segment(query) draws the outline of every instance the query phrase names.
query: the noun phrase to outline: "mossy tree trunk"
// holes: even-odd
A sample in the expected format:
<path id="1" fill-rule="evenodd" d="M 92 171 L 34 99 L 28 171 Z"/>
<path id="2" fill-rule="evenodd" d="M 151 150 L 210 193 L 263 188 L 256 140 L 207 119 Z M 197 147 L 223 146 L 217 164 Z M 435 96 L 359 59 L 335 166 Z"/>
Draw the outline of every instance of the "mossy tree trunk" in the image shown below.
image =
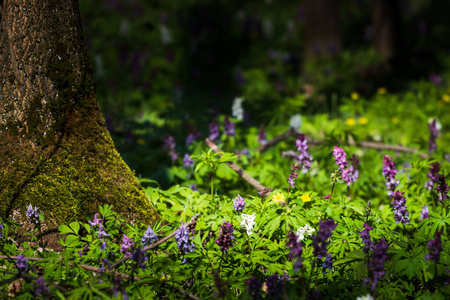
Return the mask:
<path id="1" fill-rule="evenodd" d="M 62 223 L 82 218 L 98 211 L 98 205 L 108 204 L 113 205 L 115 210 L 148 222 L 154 221 L 157 216 L 147 200 L 138 181 L 117 153 L 100 111 L 94 92 L 92 70 L 86 50 L 77 0 L 0 0 L 2 7 L 0 37 L 0 215 L 7 216 L 15 209 L 24 210 L 29 203 L 37 206 L 45 215 L 50 228 Z"/>

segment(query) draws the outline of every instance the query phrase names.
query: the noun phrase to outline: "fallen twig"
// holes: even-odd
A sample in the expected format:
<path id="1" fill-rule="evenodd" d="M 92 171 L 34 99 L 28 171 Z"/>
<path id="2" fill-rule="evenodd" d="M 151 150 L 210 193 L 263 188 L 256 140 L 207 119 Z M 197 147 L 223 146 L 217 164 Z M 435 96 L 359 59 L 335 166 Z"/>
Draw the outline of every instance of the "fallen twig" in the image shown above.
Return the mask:
<path id="1" fill-rule="evenodd" d="M 264 190 L 265 188 L 261 183 L 252 177 L 234 162 L 230 161 L 226 162 L 226 164 L 232 169 L 242 178 L 246 181 L 252 186 L 259 191 Z M 209 147 L 214 151 L 212 152 L 219 153 L 224 152 L 215 144 L 207 138 L 205 141 L 208 146 Z"/>
<path id="2" fill-rule="evenodd" d="M 368 149 L 384 150 L 388 150 L 406 153 L 414 153 L 418 154 L 422 158 L 428 158 L 429 156 L 424 153 L 417 153 L 420 152 L 416 149 L 398 145 L 383 144 L 383 143 L 367 141 L 357 142 L 351 139 L 347 142 L 349 146 L 357 146 Z M 296 135 L 298 133 L 294 129 L 290 128 L 289 130 L 272 139 L 264 145 L 258 148 L 261 153 L 266 151 L 271 147 L 288 138 Z M 309 145 L 326 145 L 329 143 L 325 141 L 313 140 L 308 140 Z M 339 144 L 343 144 L 345 143 L 339 140 Z"/>

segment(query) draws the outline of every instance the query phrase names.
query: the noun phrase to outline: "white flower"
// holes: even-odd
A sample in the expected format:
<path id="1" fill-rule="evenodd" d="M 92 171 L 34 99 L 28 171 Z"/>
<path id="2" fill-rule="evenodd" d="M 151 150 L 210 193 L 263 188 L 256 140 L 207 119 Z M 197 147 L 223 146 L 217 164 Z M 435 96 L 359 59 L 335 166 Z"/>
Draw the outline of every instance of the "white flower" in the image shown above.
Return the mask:
<path id="1" fill-rule="evenodd" d="M 169 28 L 165 25 L 160 25 L 160 29 L 161 39 L 162 44 L 166 45 L 171 43 L 172 41 L 171 33 L 170 32 Z"/>
<path id="2" fill-rule="evenodd" d="M 300 114 L 296 114 L 296 115 L 291 116 L 289 124 L 290 127 L 297 131 L 300 131 L 300 126 L 301 128 L 302 122 L 301 116 Z"/>
<path id="3" fill-rule="evenodd" d="M 297 231 L 296 234 L 298 237 L 298 242 L 302 241 L 305 237 L 306 236 L 311 236 L 315 230 L 315 229 L 310 226 L 307 223 L 304 227 L 300 227 Z"/>
<path id="4" fill-rule="evenodd" d="M 242 219 L 241 226 L 246 229 L 248 235 L 251 235 L 252 233 L 253 227 L 256 223 L 255 220 L 256 216 L 255 213 L 251 215 L 245 214 L 243 214 L 241 215 Z"/>
<path id="5" fill-rule="evenodd" d="M 239 120 L 243 120 L 244 112 L 242 105 L 243 99 L 239 97 L 237 97 L 233 100 L 232 109 L 232 116 Z"/>
<path id="6" fill-rule="evenodd" d="M 369 294 L 368 294 L 364 296 L 357 297 L 356 300 L 373 300 L 374 298 Z"/>

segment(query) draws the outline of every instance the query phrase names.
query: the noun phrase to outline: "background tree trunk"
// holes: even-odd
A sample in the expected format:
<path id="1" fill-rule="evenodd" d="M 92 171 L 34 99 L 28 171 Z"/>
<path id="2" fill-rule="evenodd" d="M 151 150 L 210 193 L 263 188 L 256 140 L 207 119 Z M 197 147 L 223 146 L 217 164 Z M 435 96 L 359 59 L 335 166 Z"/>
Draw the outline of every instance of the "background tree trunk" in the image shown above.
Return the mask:
<path id="1" fill-rule="evenodd" d="M 382 63 L 385 70 L 390 70 L 389 61 L 395 53 L 400 37 L 399 28 L 401 27 L 400 20 L 399 4 L 397 0 L 372 0 L 372 12 L 373 34 L 373 45 L 376 50 L 382 57 Z"/>
<path id="2" fill-rule="evenodd" d="M 317 58 L 331 56 L 335 55 L 342 47 L 342 41 L 340 32 L 339 15 L 339 6 L 337 0 L 305 0 L 305 38 L 304 61 L 308 62 Z"/>
<path id="3" fill-rule="evenodd" d="M 1 1 L 3 9 L 0 38 L 0 215 L 9 215 L 14 208 L 24 209 L 29 203 L 37 206 L 45 215 L 50 229 L 62 223 L 84 218 L 98 211 L 98 205 L 109 204 L 117 211 L 148 222 L 156 221 L 157 215 L 147 200 L 138 181 L 116 151 L 98 106 L 94 91 L 91 67 L 86 50 L 77 0 L 10 0 Z"/>

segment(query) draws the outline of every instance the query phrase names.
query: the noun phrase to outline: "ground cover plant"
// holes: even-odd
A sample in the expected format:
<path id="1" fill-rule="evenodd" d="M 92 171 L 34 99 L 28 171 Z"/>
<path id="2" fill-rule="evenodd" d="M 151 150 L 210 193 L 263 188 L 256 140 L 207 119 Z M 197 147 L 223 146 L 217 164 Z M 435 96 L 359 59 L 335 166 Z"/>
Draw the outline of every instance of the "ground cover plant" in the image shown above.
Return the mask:
<path id="1" fill-rule="evenodd" d="M 125 219 L 108 206 L 99 207 L 99 213 L 88 217 L 88 222 L 73 222 L 59 227 L 62 251 L 48 249 L 40 234 L 45 215 L 31 203 L 25 214 L 33 229 L 24 240 L 18 241 L 19 223 L 2 219 L 0 239 L 1 278 L 0 293 L 2 297 L 30 298 L 109 299 L 113 297 L 128 299 L 177 299 L 182 298 L 201 299 L 447 299 L 450 294 L 450 266 L 448 230 L 450 224 L 448 175 L 449 165 L 445 147 L 447 117 L 417 93 L 412 92 L 401 95 L 391 95 L 382 90 L 369 102 L 353 94 L 341 108 L 341 118 L 331 119 L 327 116 L 304 117 L 294 116 L 289 124 L 278 123 L 264 127 L 245 127 L 237 114 L 233 117 L 222 116 L 211 123 L 207 142 L 193 136 L 188 138 L 196 140 L 184 147 L 177 146 L 175 137 L 165 136 L 166 153 L 173 162 L 170 173 L 176 183 L 168 189 L 162 189 L 156 181 L 140 178 L 150 203 L 161 216 L 161 221 L 150 226 Z M 398 107 L 378 117 L 375 112 L 393 99 L 397 97 Z M 382 125 L 387 120 L 398 125 L 400 134 L 389 130 L 390 125 Z M 400 137 L 403 144 L 412 145 L 416 149 L 394 145 Z M 402 104 L 412 100 L 407 111 L 402 110 Z M 415 132 L 400 129 L 411 125 Z M 449 105 L 443 100 L 440 105 Z"/>

